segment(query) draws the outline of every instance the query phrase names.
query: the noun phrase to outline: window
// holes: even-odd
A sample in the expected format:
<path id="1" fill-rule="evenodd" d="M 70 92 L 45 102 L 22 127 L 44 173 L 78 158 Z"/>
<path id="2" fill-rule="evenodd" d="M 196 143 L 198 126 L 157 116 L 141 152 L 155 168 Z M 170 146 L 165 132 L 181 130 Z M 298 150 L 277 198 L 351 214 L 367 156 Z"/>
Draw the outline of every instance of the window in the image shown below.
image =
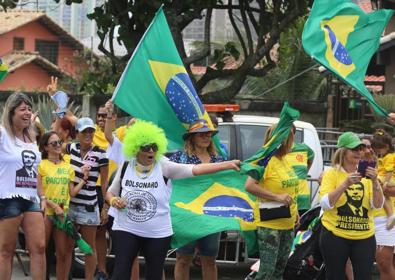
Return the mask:
<path id="1" fill-rule="evenodd" d="M 13 42 L 13 49 L 19 51 L 24 50 L 24 38 L 16 37 L 14 37 Z"/>
<path id="2" fill-rule="evenodd" d="M 39 51 L 39 54 L 47 59 L 51 62 L 57 65 L 58 61 L 58 50 L 59 46 L 58 42 L 54 41 L 38 40 L 36 40 L 36 44 L 35 48 L 38 53 Z"/>

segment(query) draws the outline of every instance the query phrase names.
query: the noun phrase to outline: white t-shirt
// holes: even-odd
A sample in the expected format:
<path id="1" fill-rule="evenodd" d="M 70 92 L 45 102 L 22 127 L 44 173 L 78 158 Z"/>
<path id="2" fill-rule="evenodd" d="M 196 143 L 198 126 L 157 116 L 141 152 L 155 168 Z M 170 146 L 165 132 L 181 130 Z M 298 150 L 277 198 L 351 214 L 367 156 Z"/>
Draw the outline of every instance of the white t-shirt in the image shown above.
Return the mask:
<path id="1" fill-rule="evenodd" d="M 4 128 L 5 127 L 0 126 L 0 199 L 19 197 L 38 203 L 39 199 L 37 195 L 37 169 L 38 165 L 41 160 L 41 154 L 38 149 L 36 143 L 27 143 L 17 138 L 11 137 Z"/>
<path id="2" fill-rule="evenodd" d="M 109 144 L 106 151 L 108 159 L 113 161 L 119 166 L 121 166 L 125 160 L 125 158 L 123 152 L 123 144 L 114 134 L 113 137 L 113 142 L 110 146 Z"/>
<path id="3" fill-rule="evenodd" d="M 117 210 L 114 219 L 113 230 L 117 230 L 126 231 L 139 236 L 151 238 L 161 238 L 173 235 L 171 223 L 169 203 L 172 191 L 170 180 L 166 184 L 164 177 L 170 179 L 179 179 L 193 176 L 192 170 L 194 165 L 173 163 L 164 157 L 159 162 L 154 164 L 153 171 L 146 178 L 139 176 L 135 169 L 135 159 L 131 160 L 126 169 L 122 182 L 120 182 L 121 168 L 119 168 L 109 189 L 112 194 L 118 195 L 122 186 L 121 197 L 127 199 L 127 207 L 121 210 Z"/>

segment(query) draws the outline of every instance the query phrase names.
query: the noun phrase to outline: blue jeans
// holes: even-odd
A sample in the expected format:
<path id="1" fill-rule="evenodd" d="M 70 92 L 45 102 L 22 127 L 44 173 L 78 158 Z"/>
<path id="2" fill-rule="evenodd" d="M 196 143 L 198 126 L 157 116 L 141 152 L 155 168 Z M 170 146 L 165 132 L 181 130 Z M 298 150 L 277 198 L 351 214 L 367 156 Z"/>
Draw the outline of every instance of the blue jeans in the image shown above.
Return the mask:
<path id="1" fill-rule="evenodd" d="M 222 233 L 215 233 L 192 242 L 182 247 L 177 249 L 177 253 L 181 255 L 193 255 L 196 246 L 198 248 L 201 256 L 205 256 L 212 257 L 216 258 L 218 254 L 219 248 L 220 234 Z"/>
<path id="2" fill-rule="evenodd" d="M 16 217 L 24 213 L 25 212 L 41 212 L 41 209 L 39 204 L 19 197 L 14 198 L 0 199 L 0 219 L 3 219 Z"/>

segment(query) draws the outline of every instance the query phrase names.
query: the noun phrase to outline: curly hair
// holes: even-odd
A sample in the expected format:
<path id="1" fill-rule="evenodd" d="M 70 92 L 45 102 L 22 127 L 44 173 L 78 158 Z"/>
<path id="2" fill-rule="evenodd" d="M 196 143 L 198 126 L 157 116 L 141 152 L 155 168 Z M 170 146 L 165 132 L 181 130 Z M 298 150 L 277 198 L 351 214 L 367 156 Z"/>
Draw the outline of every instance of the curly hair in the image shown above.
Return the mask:
<path id="1" fill-rule="evenodd" d="M 129 158 L 135 157 L 139 151 L 141 146 L 144 146 L 150 144 L 157 144 L 158 150 L 155 156 L 157 161 L 167 150 L 167 145 L 168 143 L 164 131 L 153 123 L 141 120 L 137 120 L 134 124 L 127 129 L 124 139 L 124 146 L 123 151 L 126 157 Z"/>

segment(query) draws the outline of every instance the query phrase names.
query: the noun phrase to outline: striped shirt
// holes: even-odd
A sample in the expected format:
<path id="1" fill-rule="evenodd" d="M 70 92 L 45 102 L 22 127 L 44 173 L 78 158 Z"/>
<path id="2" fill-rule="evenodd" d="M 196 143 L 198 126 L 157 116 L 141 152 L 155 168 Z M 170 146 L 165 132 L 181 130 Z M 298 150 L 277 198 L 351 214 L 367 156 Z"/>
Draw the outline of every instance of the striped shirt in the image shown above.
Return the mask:
<path id="1" fill-rule="evenodd" d="M 96 183 L 98 178 L 100 174 L 100 168 L 108 165 L 108 159 L 105 151 L 94 145 L 91 150 L 87 152 L 83 159 L 81 158 L 80 147 L 80 143 L 71 143 L 66 146 L 66 153 L 70 155 L 70 164 L 75 172 L 75 176 L 74 183 L 77 184 L 81 181 L 83 177 L 83 173 L 81 171 L 81 167 L 86 164 L 91 167 L 88 178 L 87 182 L 78 193 L 75 197 L 71 198 L 71 204 L 78 205 L 97 205 L 97 198 Z"/>

